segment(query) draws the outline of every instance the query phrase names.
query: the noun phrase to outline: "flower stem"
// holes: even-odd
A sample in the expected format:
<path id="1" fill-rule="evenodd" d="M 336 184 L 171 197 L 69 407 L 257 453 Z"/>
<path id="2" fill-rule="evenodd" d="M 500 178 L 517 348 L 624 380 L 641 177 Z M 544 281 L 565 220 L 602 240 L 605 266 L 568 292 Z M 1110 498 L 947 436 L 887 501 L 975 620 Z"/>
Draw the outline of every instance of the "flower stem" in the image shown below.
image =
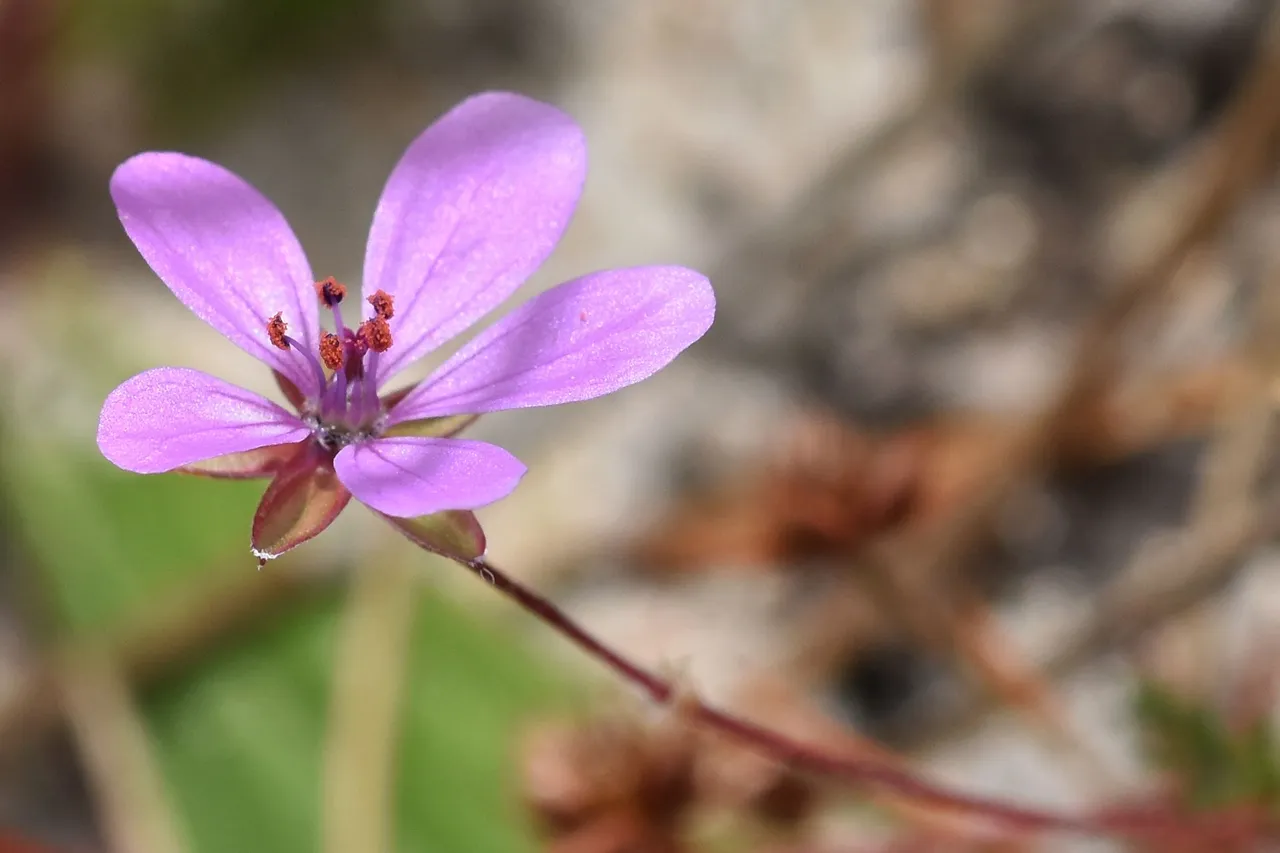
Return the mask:
<path id="1" fill-rule="evenodd" d="M 1243 814 L 1184 817 L 1165 809 L 1109 810 L 1095 814 L 1077 815 L 1017 806 L 957 793 L 877 761 L 829 754 L 819 749 L 707 705 L 679 691 L 673 684 L 631 661 L 590 634 L 554 604 L 481 558 L 470 560 L 452 558 L 645 693 L 654 701 L 663 704 L 679 699 L 690 717 L 770 758 L 800 770 L 831 777 L 898 795 L 920 804 L 983 818 L 1011 832 L 1061 831 L 1092 835 L 1175 836 L 1184 839 L 1192 832 L 1225 844 L 1228 839 L 1257 838 L 1259 833 L 1275 829 L 1269 825 L 1259 825 L 1256 815 Z"/>

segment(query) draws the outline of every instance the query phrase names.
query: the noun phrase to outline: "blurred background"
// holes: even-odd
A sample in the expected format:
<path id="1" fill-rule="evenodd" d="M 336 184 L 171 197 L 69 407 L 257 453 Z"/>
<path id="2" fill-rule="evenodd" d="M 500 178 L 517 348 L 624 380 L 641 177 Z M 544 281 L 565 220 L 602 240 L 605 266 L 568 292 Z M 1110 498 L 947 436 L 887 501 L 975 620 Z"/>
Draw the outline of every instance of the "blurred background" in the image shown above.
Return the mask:
<path id="1" fill-rule="evenodd" d="M 1259 0 L 0 0 L 0 657 L 0 851 L 217 851 L 674 853 L 678 851 L 1265 850 L 1280 795 L 1276 661 L 1280 648 L 1280 508 L 1272 427 L 1280 356 L 1280 8 Z M 1183 833 L 1145 844 L 1008 834 L 977 817 L 838 786 L 767 762 L 637 700 L 624 684 L 452 564 L 423 555 L 357 506 L 320 538 L 255 573 L 247 531 L 262 484 L 127 475 L 100 458 L 93 439 L 102 398 L 132 372 L 162 364 L 194 366 L 270 394 L 270 376 L 174 300 L 124 237 L 106 190 L 112 168 L 137 150 L 178 149 L 226 164 L 271 197 L 292 223 L 317 273 L 357 284 L 369 219 L 384 179 L 412 137 L 468 93 L 508 87 L 561 105 L 584 126 L 592 164 L 584 199 L 560 249 L 514 301 L 588 270 L 641 263 L 684 263 L 710 275 L 721 307 L 709 336 L 651 381 L 590 404 L 487 416 L 468 433 L 509 447 L 532 469 L 514 496 L 481 512 L 494 563 L 550 596 L 599 635 L 707 700 L 846 757 L 871 757 L 998 801 L 1064 809 L 1153 809 L 1170 821 L 1207 810 L 1240 822 L 1229 843 Z"/>

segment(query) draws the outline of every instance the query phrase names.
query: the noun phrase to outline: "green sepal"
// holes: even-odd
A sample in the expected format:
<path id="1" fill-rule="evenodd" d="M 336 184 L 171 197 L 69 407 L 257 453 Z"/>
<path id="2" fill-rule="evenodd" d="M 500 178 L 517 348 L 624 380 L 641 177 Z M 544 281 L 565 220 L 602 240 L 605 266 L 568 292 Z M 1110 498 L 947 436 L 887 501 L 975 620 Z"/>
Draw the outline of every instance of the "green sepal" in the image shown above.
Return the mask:
<path id="1" fill-rule="evenodd" d="M 351 494 L 341 483 L 330 465 L 307 452 L 277 474 L 264 494 L 253 519 L 251 541 L 253 553 L 261 563 L 274 558 L 318 535 L 332 523 L 350 500 Z"/>
<path id="2" fill-rule="evenodd" d="M 483 556 L 487 547 L 484 532 L 474 513 L 466 510 L 449 510 L 441 512 L 412 518 L 399 518 L 382 514 L 387 521 L 420 548 L 445 557 L 463 562 L 471 562 Z"/>

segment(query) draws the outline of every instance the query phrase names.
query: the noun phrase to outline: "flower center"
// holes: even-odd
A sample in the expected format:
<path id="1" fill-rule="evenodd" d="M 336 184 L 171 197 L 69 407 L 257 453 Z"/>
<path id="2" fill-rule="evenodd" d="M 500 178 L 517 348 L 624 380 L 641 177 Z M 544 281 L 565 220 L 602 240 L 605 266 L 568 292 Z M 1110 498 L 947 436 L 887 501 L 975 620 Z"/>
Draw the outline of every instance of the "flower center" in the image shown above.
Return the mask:
<path id="1" fill-rule="evenodd" d="M 301 415 L 311 429 L 316 442 L 328 451 L 376 436 L 382 429 L 386 414 L 377 395 L 379 354 L 389 349 L 393 342 L 389 322 L 394 313 L 393 297 L 380 289 L 368 299 L 375 313 L 353 330 L 344 325 L 340 306 L 346 296 L 347 288 L 331 277 L 315 284 L 318 299 L 333 312 L 334 331 L 322 331 L 317 353 L 310 352 L 287 333 L 288 328 L 280 313 L 268 319 L 266 325 L 268 336 L 274 347 L 299 353 L 316 374 L 320 391 L 318 396 L 308 400 Z"/>

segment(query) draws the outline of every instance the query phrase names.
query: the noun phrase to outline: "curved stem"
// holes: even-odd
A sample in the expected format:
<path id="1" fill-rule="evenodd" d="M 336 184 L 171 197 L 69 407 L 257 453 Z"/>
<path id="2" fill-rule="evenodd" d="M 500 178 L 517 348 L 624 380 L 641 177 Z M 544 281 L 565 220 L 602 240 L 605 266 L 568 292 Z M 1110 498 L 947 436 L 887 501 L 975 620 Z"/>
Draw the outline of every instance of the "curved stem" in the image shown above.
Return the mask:
<path id="1" fill-rule="evenodd" d="M 1109 810 L 1093 814 L 1073 815 L 1041 809 L 1021 807 L 957 793 L 876 761 L 828 754 L 817 748 L 712 707 L 682 693 L 668 681 L 638 665 L 591 635 L 552 602 L 502 572 L 482 557 L 470 561 L 455 557 L 459 563 L 641 690 L 657 703 L 669 703 L 678 697 L 692 718 L 774 760 L 798 769 L 903 796 L 915 802 L 984 818 L 1012 831 L 1062 831 L 1093 835 L 1174 836 L 1185 839 L 1190 832 L 1221 843 L 1259 837 L 1258 833 L 1275 828 L 1251 814 L 1180 816 L 1163 809 Z"/>

